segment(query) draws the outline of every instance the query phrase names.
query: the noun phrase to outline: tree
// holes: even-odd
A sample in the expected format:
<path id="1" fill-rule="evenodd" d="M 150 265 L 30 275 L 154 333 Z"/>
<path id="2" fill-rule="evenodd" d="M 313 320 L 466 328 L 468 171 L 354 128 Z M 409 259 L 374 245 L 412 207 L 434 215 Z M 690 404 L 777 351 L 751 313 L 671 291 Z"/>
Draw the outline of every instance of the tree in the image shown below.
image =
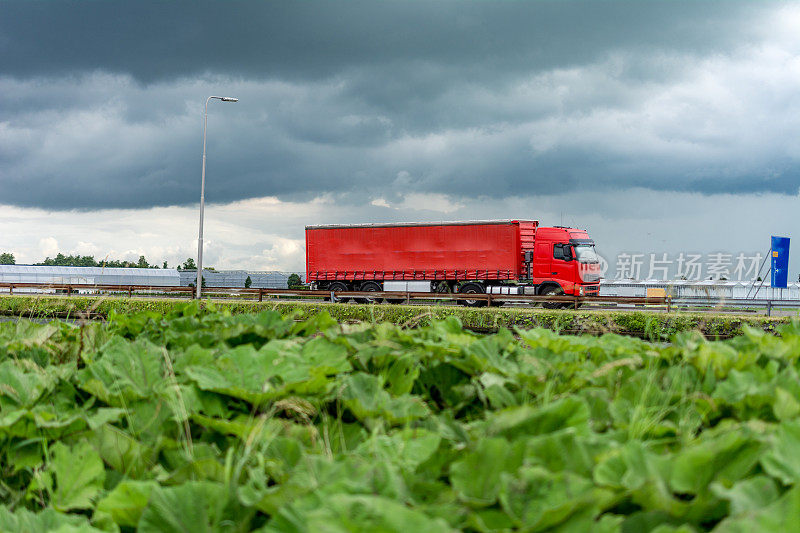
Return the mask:
<path id="1" fill-rule="evenodd" d="M 165 261 L 164 260 L 162 268 L 165 269 L 169 268 L 168 267 L 168 263 L 169 262 Z"/>
<path id="2" fill-rule="evenodd" d="M 15 258 L 13 254 L 14 253 L 9 253 L 8 252 L 0 254 L 0 264 L 7 265 L 14 265 L 15 263 Z"/>
<path id="3" fill-rule="evenodd" d="M 49 256 L 41 263 L 36 263 L 36 265 L 55 266 L 99 266 L 98 262 L 92 256 L 88 256 L 72 255 L 66 256 L 62 253 L 58 253 L 52 260 Z"/>
<path id="4" fill-rule="evenodd" d="M 108 260 L 107 257 L 99 261 L 95 260 L 94 256 L 66 255 L 62 253 L 58 253 L 54 258 L 46 257 L 44 261 L 34 264 L 41 266 L 69 266 L 92 267 L 117 268 L 156 268 L 156 265 L 149 265 L 144 255 L 140 256 L 137 263 L 125 260 Z"/>
<path id="5" fill-rule="evenodd" d="M 252 281 L 250 276 L 248 275 L 244 283 L 244 287 L 246 288 L 250 288 L 252 284 Z"/>
<path id="6" fill-rule="evenodd" d="M 183 266 L 183 270 L 196 270 L 197 268 L 193 258 L 189 258 L 184 262 Z"/>
<path id="7" fill-rule="evenodd" d="M 287 287 L 291 289 L 297 286 L 302 285 L 302 280 L 298 274 L 294 273 L 288 277 L 287 282 Z"/>

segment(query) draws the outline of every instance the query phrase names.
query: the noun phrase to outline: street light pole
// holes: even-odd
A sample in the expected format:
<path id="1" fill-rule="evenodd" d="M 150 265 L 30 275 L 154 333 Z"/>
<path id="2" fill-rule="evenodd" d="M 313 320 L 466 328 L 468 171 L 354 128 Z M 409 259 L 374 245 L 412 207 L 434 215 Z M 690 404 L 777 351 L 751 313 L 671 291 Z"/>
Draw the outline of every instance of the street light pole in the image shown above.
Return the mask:
<path id="1" fill-rule="evenodd" d="M 205 105 L 204 119 L 203 142 L 202 170 L 201 185 L 200 208 L 198 247 L 197 276 L 196 283 L 196 298 L 201 299 L 202 277 L 203 236 L 204 199 L 205 174 L 206 162 L 206 144 L 207 116 L 208 104 L 211 99 L 218 99 L 225 102 L 237 102 L 239 98 L 214 96 L 207 97 Z"/>

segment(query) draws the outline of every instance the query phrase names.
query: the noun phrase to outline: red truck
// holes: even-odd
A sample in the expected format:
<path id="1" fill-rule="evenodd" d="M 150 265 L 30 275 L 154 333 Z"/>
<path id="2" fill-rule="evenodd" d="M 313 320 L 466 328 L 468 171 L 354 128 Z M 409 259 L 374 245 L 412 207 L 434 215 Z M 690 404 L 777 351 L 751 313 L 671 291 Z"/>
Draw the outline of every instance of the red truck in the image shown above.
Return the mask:
<path id="1" fill-rule="evenodd" d="M 306 277 L 313 289 L 338 291 L 386 291 L 557 295 L 597 296 L 599 292 L 600 266 L 592 241 L 585 230 L 565 227 L 540 227 L 537 221 L 513 220 L 494 220 L 488 221 L 306 226 Z M 464 299 L 461 304 L 473 306 L 486 305 L 484 301 Z"/>

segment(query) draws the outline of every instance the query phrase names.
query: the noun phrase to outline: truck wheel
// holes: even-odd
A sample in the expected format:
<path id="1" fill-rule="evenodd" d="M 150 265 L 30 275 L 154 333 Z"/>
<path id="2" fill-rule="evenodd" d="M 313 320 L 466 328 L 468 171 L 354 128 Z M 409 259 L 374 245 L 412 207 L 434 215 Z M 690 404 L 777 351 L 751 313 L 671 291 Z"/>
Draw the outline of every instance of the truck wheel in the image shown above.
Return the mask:
<path id="1" fill-rule="evenodd" d="M 474 283 L 470 283 L 461 287 L 458 292 L 461 294 L 482 294 L 486 291 L 484 289 L 481 285 Z M 479 300 L 459 300 L 456 302 L 460 305 L 471 307 L 481 307 L 486 306 L 487 301 Z"/>
<path id="2" fill-rule="evenodd" d="M 382 291 L 382 290 L 379 284 L 375 282 L 366 282 L 361 285 L 360 291 L 367 292 L 378 292 Z M 368 298 L 360 298 L 354 299 L 358 303 L 381 303 L 383 299 L 379 298 L 366 297 Z"/>
<path id="3" fill-rule="evenodd" d="M 540 293 L 541 295 L 546 296 L 558 296 L 565 295 L 561 287 L 550 286 Z M 558 302 L 543 302 L 541 307 L 548 309 L 559 309 L 565 306 L 565 304 Z"/>
<path id="4" fill-rule="evenodd" d="M 329 285 L 329 291 L 337 292 L 348 291 L 349 289 L 345 283 L 341 282 L 334 282 Z M 345 303 L 349 302 L 351 298 L 343 298 L 337 297 L 335 302 Z"/>

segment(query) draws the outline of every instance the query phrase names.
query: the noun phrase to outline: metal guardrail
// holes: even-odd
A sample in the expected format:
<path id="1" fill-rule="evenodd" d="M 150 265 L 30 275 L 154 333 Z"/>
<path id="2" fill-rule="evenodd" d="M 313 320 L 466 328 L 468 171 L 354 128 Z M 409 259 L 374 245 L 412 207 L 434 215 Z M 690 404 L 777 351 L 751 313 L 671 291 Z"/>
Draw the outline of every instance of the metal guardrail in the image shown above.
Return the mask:
<path id="1" fill-rule="evenodd" d="M 670 297 L 595 297 L 483 294 L 375 291 L 336 291 L 225 287 L 204 287 L 204 294 L 252 295 L 262 302 L 264 297 L 303 297 L 326 298 L 332 301 L 353 299 L 362 300 L 370 300 L 381 299 L 399 303 L 422 300 L 481 301 L 489 305 L 493 303 L 547 303 L 562 303 L 566 307 L 578 308 L 580 305 L 597 303 L 604 304 L 614 303 L 640 305 L 666 305 L 668 311 L 670 307 Z M 15 289 L 35 289 L 61 292 L 69 296 L 79 291 L 118 292 L 126 293 L 130 297 L 137 293 L 183 293 L 193 299 L 194 287 L 161 287 L 138 285 L 61 284 L 19 283 L 0 283 L 0 289 L 8 289 L 12 295 Z"/>
<path id="2" fill-rule="evenodd" d="M 672 298 L 672 306 L 680 308 L 682 306 L 694 308 L 701 307 L 709 307 L 719 309 L 766 309 L 767 316 L 770 316 L 773 309 L 800 309 L 800 300 L 764 299 L 742 298 L 719 298 L 697 297 Z"/>
<path id="3" fill-rule="evenodd" d="M 705 307 L 724 310 L 751 309 L 765 309 L 769 316 L 774 309 L 800 309 L 800 300 L 788 300 L 694 297 L 673 298 L 669 296 L 649 297 L 589 296 L 564 296 L 484 294 L 377 291 L 342 291 L 253 288 L 233 287 L 204 287 L 204 293 L 208 295 L 250 295 L 262 302 L 264 297 L 279 298 L 320 298 L 336 301 L 355 299 L 364 301 L 387 300 L 393 303 L 410 303 L 414 301 L 480 301 L 490 305 L 494 303 L 562 303 L 565 308 L 577 308 L 583 305 L 633 305 L 662 306 L 668 312 L 676 308 L 700 308 Z M 0 283 L 0 291 L 7 289 L 12 295 L 15 289 L 29 289 L 58 292 L 69 295 L 83 291 L 122 293 L 129 297 L 143 293 L 157 294 L 173 293 L 179 296 L 194 297 L 194 288 L 181 286 L 111 285 L 89 284 L 28 283 Z"/>

